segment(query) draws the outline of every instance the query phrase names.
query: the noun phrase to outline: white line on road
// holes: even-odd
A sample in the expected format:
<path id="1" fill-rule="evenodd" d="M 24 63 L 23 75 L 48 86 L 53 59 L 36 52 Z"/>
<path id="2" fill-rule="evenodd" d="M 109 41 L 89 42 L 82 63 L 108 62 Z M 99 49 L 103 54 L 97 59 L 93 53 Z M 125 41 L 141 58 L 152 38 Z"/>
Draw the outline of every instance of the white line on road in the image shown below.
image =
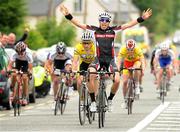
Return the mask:
<path id="1" fill-rule="evenodd" d="M 126 132 L 138 132 L 142 130 L 144 128 L 158 116 L 164 109 L 168 107 L 169 103 L 170 102 L 164 102 L 164 104 L 161 104 L 155 109 L 147 116 L 141 121 L 133 128 L 130 129 Z"/>
<path id="2" fill-rule="evenodd" d="M 180 122 L 179 121 L 171 120 L 157 120 L 153 122 L 156 123 L 167 123 L 180 124 Z"/>
<path id="3" fill-rule="evenodd" d="M 166 128 L 162 128 L 158 127 L 160 128 L 156 127 L 150 127 L 146 129 L 149 130 L 160 131 L 164 131 L 168 132 L 168 129 Z M 176 132 L 180 131 L 180 128 L 170 128 L 170 131 L 178 131 Z"/>

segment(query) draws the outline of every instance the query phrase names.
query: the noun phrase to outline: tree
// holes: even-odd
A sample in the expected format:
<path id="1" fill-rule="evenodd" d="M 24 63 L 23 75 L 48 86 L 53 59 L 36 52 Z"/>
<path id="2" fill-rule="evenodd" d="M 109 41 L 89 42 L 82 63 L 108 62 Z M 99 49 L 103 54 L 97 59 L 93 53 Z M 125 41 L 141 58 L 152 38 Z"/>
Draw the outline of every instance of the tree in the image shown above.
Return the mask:
<path id="1" fill-rule="evenodd" d="M 48 45 L 49 46 L 50 46 L 57 43 L 57 42 L 61 41 L 65 42 L 68 46 L 72 46 L 74 39 L 75 41 L 76 33 L 76 29 L 70 24 L 66 21 L 63 20 L 58 26 L 57 23 L 55 19 L 49 19 L 51 20 L 41 21 L 41 22 L 37 24 L 37 29 L 43 36 L 46 41 L 47 39 Z"/>
<path id="2" fill-rule="evenodd" d="M 177 30 L 178 27 L 180 27 L 179 21 L 180 19 L 180 0 L 172 1 L 174 0 L 165 0 L 167 1 L 161 0 L 133 0 L 133 2 L 141 11 L 145 10 L 143 9 L 152 8 L 153 12 L 153 16 L 147 21 L 142 24 L 146 26 L 147 26 L 150 32 L 155 34 L 153 39 L 156 40 L 161 38 L 160 36 L 164 37 L 168 35 L 169 35 L 175 31 L 173 30 Z"/>
<path id="3" fill-rule="evenodd" d="M 30 31 L 28 36 L 29 36 L 26 42 L 29 48 L 35 50 L 36 50 L 43 47 L 47 47 L 47 42 L 41 34 L 41 33 L 36 30 L 32 30 Z"/>
<path id="4" fill-rule="evenodd" d="M 23 23 L 23 19 L 26 13 L 25 4 L 25 0 L 1 0 L 0 9 L 0 28 L 1 32 L 4 32 L 15 31 L 16 27 L 17 27 Z"/>

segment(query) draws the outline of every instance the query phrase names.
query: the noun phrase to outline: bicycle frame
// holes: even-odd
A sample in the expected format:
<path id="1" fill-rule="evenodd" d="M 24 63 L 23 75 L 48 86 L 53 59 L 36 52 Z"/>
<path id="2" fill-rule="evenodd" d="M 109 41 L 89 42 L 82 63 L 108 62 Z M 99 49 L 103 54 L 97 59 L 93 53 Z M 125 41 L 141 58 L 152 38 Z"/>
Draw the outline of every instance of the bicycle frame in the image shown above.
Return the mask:
<path id="1" fill-rule="evenodd" d="M 67 101 L 67 99 L 69 88 L 70 87 L 66 86 L 65 81 L 67 81 L 70 77 L 70 72 L 65 71 L 63 70 L 59 70 L 59 74 L 55 75 L 58 76 L 59 81 L 60 79 L 59 83 L 60 87 L 59 85 L 56 96 L 56 103 L 54 113 L 55 116 L 57 113 L 58 108 L 61 112 L 61 115 L 64 113 Z"/>
<path id="2" fill-rule="evenodd" d="M 160 88 L 160 98 L 163 104 L 164 104 L 164 100 L 167 93 L 166 89 L 167 91 L 167 70 L 166 72 L 167 68 L 163 68 L 162 81 L 161 79 Z"/>
<path id="3" fill-rule="evenodd" d="M 86 71 L 79 71 L 76 73 L 83 73 L 82 85 L 81 86 L 79 92 L 79 120 L 81 125 L 84 125 L 85 123 L 85 116 L 87 116 L 87 117 L 90 125 L 92 122 L 92 118 L 93 114 L 94 113 L 90 112 L 90 105 L 91 101 L 88 90 L 87 85 L 87 80 L 88 82 L 87 76 L 88 72 Z"/>
<path id="4" fill-rule="evenodd" d="M 115 74 L 112 72 L 108 72 L 105 70 L 101 69 L 100 71 L 96 72 L 89 72 L 89 74 L 98 74 L 99 76 L 100 81 L 99 84 L 99 89 L 97 97 L 97 103 L 98 101 L 97 105 L 98 119 L 98 124 L 99 128 L 104 127 L 105 117 L 105 113 L 107 110 L 107 100 L 108 100 L 106 92 L 105 76 L 107 74 L 113 74 L 113 82 L 114 80 Z"/>
<path id="5" fill-rule="evenodd" d="M 132 114 L 132 108 L 133 102 L 135 98 L 135 86 L 134 71 L 137 70 L 143 70 L 140 68 L 124 68 L 122 69 L 127 69 L 129 72 L 129 76 L 127 86 L 128 89 L 125 97 L 127 99 L 127 103 L 128 115 L 131 114 Z"/>

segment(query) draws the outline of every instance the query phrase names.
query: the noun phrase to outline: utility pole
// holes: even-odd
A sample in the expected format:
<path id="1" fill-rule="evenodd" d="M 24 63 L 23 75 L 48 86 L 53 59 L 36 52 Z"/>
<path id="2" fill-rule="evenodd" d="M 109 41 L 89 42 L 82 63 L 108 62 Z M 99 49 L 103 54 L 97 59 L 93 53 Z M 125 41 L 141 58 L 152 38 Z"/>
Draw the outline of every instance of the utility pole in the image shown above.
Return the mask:
<path id="1" fill-rule="evenodd" d="M 48 6 L 47 19 L 49 21 L 52 15 L 52 10 L 53 0 L 48 0 Z"/>
<path id="2" fill-rule="evenodd" d="M 87 19 L 87 0 L 84 0 L 85 4 L 84 2 L 84 8 L 83 19 L 83 23 L 85 23 L 86 25 Z"/>

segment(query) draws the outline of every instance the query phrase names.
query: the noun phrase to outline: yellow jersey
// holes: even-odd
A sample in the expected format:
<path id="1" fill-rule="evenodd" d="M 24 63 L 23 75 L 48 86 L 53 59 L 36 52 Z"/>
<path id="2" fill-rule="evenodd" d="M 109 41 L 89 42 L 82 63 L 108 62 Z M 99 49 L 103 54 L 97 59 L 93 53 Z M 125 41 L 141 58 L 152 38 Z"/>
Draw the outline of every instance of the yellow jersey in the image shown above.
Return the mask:
<path id="1" fill-rule="evenodd" d="M 79 56 L 80 58 L 80 63 L 84 62 L 87 63 L 91 63 L 95 58 L 95 47 L 93 43 L 92 46 L 88 52 L 86 51 L 81 43 L 80 43 L 76 45 L 74 52 L 74 56 Z"/>
<path id="2" fill-rule="evenodd" d="M 119 53 L 118 54 L 118 59 L 124 58 L 124 60 L 129 61 L 134 61 L 138 60 L 143 57 L 144 57 L 143 54 L 142 50 L 140 50 L 142 49 L 138 47 L 138 46 L 133 49 L 135 50 L 131 51 L 128 51 L 126 47 L 127 46 L 122 46 L 120 49 Z"/>

